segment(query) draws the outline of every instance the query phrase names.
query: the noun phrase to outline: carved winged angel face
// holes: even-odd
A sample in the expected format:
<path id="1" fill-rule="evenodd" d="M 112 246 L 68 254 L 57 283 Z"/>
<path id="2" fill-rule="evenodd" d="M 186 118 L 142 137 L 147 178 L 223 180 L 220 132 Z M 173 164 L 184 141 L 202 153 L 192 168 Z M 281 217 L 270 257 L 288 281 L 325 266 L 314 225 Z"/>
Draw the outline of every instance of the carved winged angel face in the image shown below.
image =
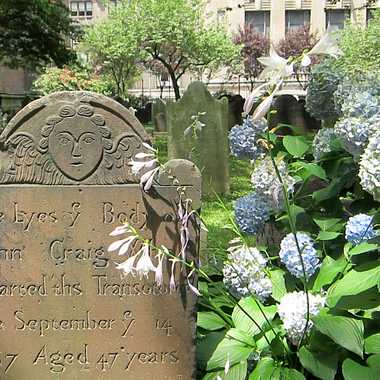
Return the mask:
<path id="1" fill-rule="evenodd" d="M 93 173 L 99 165 L 103 156 L 103 150 L 102 137 L 98 127 L 91 122 L 88 118 L 77 116 L 72 118 L 67 118 L 55 125 L 54 129 L 49 137 L 49 149 L 52 159 L 59 170 L 68 177 L 77 181 L 81 181 Z"/>

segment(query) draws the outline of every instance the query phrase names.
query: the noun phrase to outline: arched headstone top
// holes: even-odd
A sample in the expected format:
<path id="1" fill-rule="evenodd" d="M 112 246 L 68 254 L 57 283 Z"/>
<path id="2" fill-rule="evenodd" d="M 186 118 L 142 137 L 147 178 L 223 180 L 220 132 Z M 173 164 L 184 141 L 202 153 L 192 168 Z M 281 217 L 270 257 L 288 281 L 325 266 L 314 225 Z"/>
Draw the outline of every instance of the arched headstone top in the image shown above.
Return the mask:
<path id="1" fill-rule="evenodd" d="M 149 137 L 140 123 L 127 109 L 115 101 L 102 95 L 89 92 L 58 92 L 42 98 L 31 103 L 19 112 L 9 123 L 0 137 L 3 158 L 0 170 L 0 183 L 16 183 L 58 185 L 87 184 L 91 185 L 137 183 L 139 179 L 132 174 L 130 160 L 139 152 L 146 151 L 142 143 L 150 143 Z"/>

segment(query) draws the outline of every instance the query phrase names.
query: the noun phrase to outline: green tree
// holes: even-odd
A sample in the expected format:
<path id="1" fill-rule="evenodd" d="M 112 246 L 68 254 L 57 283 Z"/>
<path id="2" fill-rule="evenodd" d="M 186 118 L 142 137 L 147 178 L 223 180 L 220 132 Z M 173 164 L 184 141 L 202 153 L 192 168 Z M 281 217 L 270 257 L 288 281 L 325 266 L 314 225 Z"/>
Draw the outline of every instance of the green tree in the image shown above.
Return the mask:
<path id="1" fill-rule="evenodd" d="M 373 18 L 368 22 L 368 26 L 364 28 L 360 26 L 352 24 L 348 24 L 341 32 L 340 46 L 344 54 L 335 62 L 335 67 L 346 75 L 360 74 L 370 72 L 377 74 L 379 73 L 380 61 L 380 10 L 374 10 L 372 14 Z"/>
<path id="2" fill-rule="evenodd" d="M 111 77 L 115 85 L 117 95 L 126 98 L 127 90 L 130 83 L 138 74 L 144 55 L 139 45 L 139 34 L 137 29 L 131 25 L 134 21 L 130 14 L 123 19 L 119 9 L 115 9 L 109 18 L 86 29 L 83 37 L 82 44 L 84 51 L 86 51 L 94 68 L 99 69 L 105 75 Z M 129 23 L 132 27 L 126 27 Z"/>
<path id="3" fill-rule="evenodd" d="M 125 34 L 134 36 L 128 40 L 131 46 L 126 43 L 121 48 L 133 51 L 136 41 L 142 62 L 151 65 L 152 61 L 160 63 L 165 69 L 171 79 L 176 99 L 180 98 L 179 80 L 188 71 L 198 72 L 207 68 L 215 70 L 222 65 L 231 63 L 239 55 L 240 47 L 234 45 L 231 38 L 222 27 L 212 26 L 206 26 L 203 15 L 202 0 L 124 0 L 118 8 L 105 23 L 116 28 L 123 27 L 118 37 L 108 44 L 119 45 Z"/>
<path id="4" fill-rule="evenodd" d="M 75 35 L 75 27 L 72 25 L 68 8 L 63 4 L 62 0 L 0 0 L 0 62 L 12 68 L 23 67 L 35 70 L 37 68 L 50 63 L 61 66 L 75 59 L 75 54 L 67 45 L 67 38 Z"/>

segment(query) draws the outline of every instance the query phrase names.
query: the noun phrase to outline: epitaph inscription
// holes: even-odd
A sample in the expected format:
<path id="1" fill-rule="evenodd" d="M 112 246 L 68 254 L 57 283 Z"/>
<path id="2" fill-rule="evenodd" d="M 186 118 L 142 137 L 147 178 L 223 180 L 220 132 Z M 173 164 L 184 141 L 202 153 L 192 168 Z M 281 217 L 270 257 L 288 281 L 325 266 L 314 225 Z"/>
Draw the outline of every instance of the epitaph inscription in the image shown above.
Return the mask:
<path id="1" fill-rule="evenodd" d="M 155 190 L 151 195 L 143 193 L 127 162 L 148 140 L 142 127 L 124 110 L 110 100 L 88 93 L 60 93 L 36 103 L 16 116 L 1 137 L 7 157 L 2 164 L 2 178 L 0 186 L 0 299 L 2 307 L 0 314 L 0 378 L 5 380 L 56 379 L 71 380 L 120 379 L 143 380 L 152 376 L 158 380 L 194 380 L 194 312 L 195 298 L 181 280 L 174 291 L 170 291 L 168 272 L 163 286 L 159 287 L 154 283 L 154 276 L 143 278 L 122 275 L 114 266 L 124 258 L 107 253 L 107 247 L 115 239 L 107 236 L 114 228 L 124 222 L 130 222 L 145 238 L 174 250 L 178 250 L 178 223 L 175 212 L 177 193 L 175 186 L 156 183 Z M 191 247 L 196 255 L 197 231 L 193 225 Z M 137 242 L 134 250 L 140 249 Z M 191 178 L 187 184 L 191 187 Z"/>

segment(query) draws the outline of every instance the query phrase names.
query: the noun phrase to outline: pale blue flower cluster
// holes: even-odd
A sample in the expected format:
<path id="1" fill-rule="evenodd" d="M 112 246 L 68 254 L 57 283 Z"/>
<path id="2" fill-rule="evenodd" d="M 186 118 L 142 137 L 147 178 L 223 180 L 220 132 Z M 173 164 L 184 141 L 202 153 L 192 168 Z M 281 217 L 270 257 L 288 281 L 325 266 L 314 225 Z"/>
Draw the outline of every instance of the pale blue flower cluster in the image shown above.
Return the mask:
<path id="1" fill-rule="evenodd" d="M 284 237 L 281 243 L 281 248 L 279 254 L 281 262 L 285 265 L 289 272 L 298 278 L 303 278 L 304 276 L 302 264 L 294 235 L 291 233 Z M 310 278 L 321 265 L 316 249 L 314 247 L 314 241 L 304 232 L 297 232 L 297 241 L 302 254 L 302 260 L 304 264 L 306 279 Z"/>
<path id="2" fill-rule="evenodd" d="M 238 225 L 241 230 L 246 233 L 254 235 L 261 231 L 265 224 L 269 220 L 270 214 L 270 207 L 266 198 L 260 196 L 256 193 L 251 193 L 247 195 L 236 200 L 234 204 L 235 218 Z"/>
<path id="3" fill-rule="evenodd" d="M 353 245 L 357 245 L 361 243 L 369 240 L 376 237 L 377 235 L 376 231 L 375 231 L 372 223 L 373 219 L 372 217 L 366 214 L 360 214 L 350 217 L 346 225 L 345 236 L 347 241 L 352 243 Z"/>
<path id="4" fill-rule="evenodd" d="M 380 115 L 373 117 L 369 119 L 360 118 L 356 117 L 349 117 L 340 119 L 336 124 L 334 130 L 335 135 L 340 139 L 345 150 L 346 150 L 355 157 L 359 157 L 364 151 L 368 143 L 370 137 L 374 132 L 380 128 Z"/>
<path id="5" fill-rule="evenodd" d="M 284 203 L 284 195 L 282 185 L 275 170 L 272 160 L 268 157 L 259 162 L 255 168 L 251 176 L 251 182 L 255 191 L 263 197 L 267 199 L 267 203 L 269 207 L 274 210 L 278 210 L 282 208 Z M 288 194 L 292 193 L 294 189 L 295 181 L 288 173 L 286 164 L 283 160 L 276 163 L 277 168 L 288 193 Z"/>
<path id="6" fill-rule="evenodd" d="M 331 146 L 331 142 L 336 138 L 334 130 L 331 128 L 324 128 L 319 130 L 317 134 L 315 136 L 313 142 L 313 153 L 314 157 L 316 160 L 320 160 L 323 156 L 331 152 L 332 151 Z"/>
<path id="7" fill-rule="evenodd" d="M 239 158 L 247 158 L 251 160 L 255 160 L 264 156 L 265 152 L 264 148 L 257 141 L 262 138 L 260 136 L 267 128 L 267 124 L 265 120 L 257 121 L 256 120 L 254 124 L 249 118 L 246 118 L 243 123 L 243 125 L 238 125 L 233 127 L 230 132 L 229 137 L 231 153 L 235 156 Z"/>
<path id="8" fill-rule="evenodd" d="M 224 282 L 229 291 L 238 298 L 251 295 L 255 295 L 260 301 L 264 302 L 272 293 L 272 283 L 266 275 L 264 271 L 267 264 L 267 260 L 262 255 L 256 248 L 248 247 L 243 245 L 229 248 L 228 261 L 223 268 Z"/>
<path id="9" fill-rule="evenodd" d="M 325 304 L 325 298 L 319 295 L 315 295 L 309 294 L 309 311 L 310 319 L 306 327 L 307 319 L 307 300 L 305 292 L 291 292 L 293 293 L 288 293 L 281 299 L 280 303 L 277 307 L 279 316 L 283 322 L 285 330 L 289 339 L 294 345 L 298 345 L 298 344 L 302 338 L 305 328 L 306 328 L 306 335 L 309 333 L 313 325 L 311 318 L 317 316 Z"/>
<path id="10" fill-rule="evenodd" d="M 373 115 L 380 112 L 380 110 L 374 113 L 374 102 L 379 104 L 380 98 L 380 81 L 376 75 L 368 74 L 366 76 L 356 77 L 349 77 L 343 80 L 337 87 L 337 89 L 334 94 L 334 102 L 337 109 L 339 109 L 344 116 L 361 116 L 365 117 L 366 114 Z M 369 101 L 369 104 L 365 103 Z"/>
<path id="11" fill-rule="evenodd" d="M 353 91 L 347 96 L 343 102 L 342 107 L 342 113 L 347 117 L 359 117 L 370 118 L 374 116 L 380 112 L 379 98 L 368 91 L 361 92 L 359 91 Z"/>
<path id="12" fill-rule="evenodd" d="M 364 153 L 361 158 L 360 162 L 360 166 L 359 175 L 363 189 L 365 190 L 374 196 L 376 196 L 376 191 L 379 192 L 380 186 L 380 130 L 369 139 L 368 147 L 367 145 Z"/>

